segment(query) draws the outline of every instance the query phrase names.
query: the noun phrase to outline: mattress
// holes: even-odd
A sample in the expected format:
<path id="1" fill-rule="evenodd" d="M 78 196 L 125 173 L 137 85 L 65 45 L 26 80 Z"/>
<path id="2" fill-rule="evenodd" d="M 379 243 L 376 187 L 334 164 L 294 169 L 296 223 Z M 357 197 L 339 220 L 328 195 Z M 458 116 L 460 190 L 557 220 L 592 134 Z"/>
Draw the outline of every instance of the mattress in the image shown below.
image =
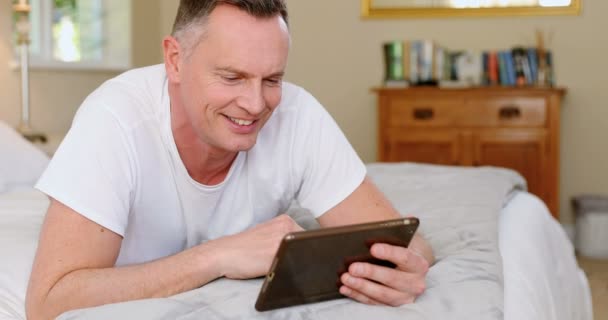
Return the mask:
<path id="1" fill-rule="evenodd" d="M 561 227 L 549 214 L 543 203 L 534 196 L 524 192 L 518 192 L 508 203 L 501 213 L 499 222 L 499 244 L 502 256 L 505 288 L 505 319 L 571 319 L 592 320 L 590 292 L 585 275 L 577 266 L 572 246 Z M 32 189 L 23 189 L 0 195 L 0 319 L 25 319 L 23 303 L 29 274 L 36 247 L 38 233 L 48 201 L 47 197 Z"/>

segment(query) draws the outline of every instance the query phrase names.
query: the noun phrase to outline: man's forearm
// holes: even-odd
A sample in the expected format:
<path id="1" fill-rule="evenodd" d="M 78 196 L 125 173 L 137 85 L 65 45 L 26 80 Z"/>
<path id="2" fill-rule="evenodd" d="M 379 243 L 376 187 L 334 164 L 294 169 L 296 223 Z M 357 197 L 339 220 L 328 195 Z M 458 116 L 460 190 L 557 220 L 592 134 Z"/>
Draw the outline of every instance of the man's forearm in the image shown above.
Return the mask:
<path id="1" fill-rule="evenodd" d="M 217 250 L 213 241 L 204 244 L 171 256 L 143 264 L 112 268 L 94 269 L 82 269 L 71 272 L 62 277 L 48 292 L 45 297 L 28 297 L 28 303 L 35 303 L 37 308 L 28 308 L 28 319 L 39 319 L 54 318 L 66 311 L 76 309 L 97 306 L 110 303 L 155 297 L 165 297 L 199 287 L 221 276 L 217 261 Z"/>

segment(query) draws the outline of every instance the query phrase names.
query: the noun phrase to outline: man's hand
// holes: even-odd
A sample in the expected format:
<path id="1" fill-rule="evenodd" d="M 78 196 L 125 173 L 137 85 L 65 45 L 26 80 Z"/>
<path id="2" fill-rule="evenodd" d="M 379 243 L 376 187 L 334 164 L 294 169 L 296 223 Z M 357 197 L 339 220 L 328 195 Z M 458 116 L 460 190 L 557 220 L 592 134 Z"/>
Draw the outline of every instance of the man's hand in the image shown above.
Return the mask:
<path id="1" fill-rule="evenodd" d="M 283 214 L 273 219 L 253 227 L 241 233 L 218 239 L 216 244 L 221 248 L 221 275 L 231 279 L 247 279 L 262 276 L 268 272 L 275 254 L 282 239 L 288 233 L 303 230 L 296 222 L 287 215 Z"/>
<path id="2" fill-rule="evenodd" d="M 360 262 L 351 264 L 348 271 L 341 276 L 342 285 L 339 292 L 346 296 L 365 304 L 379 304 L 395 306 L 411 303 L 426 289 L 425 278 L 429 268 L 429 262 L 414 250 L 397 246 L 377 243 L 371 247 L 371 254 L 376 258 L 389 261 L 396 265 L 396 269 Z"/>
<path id="3" fill-rule="evenodd" d="M 339 289 L 342 294 L 357 301 L 368 304 L 382 304 L 396 306 L 412 302 L 426 289 L 425 278 L 429 268 L 434 262 L 433 248 L 416 232 L 408 248 L 398 247 L 385 244 L 376 244 L 371 247 L 371 254 L 378 259 L 387 260 L 395 264 L 395 269 L 364 263 L 353 263 L 349 268 L 348 272 L 341 275 L 341 280 L 344 285 Z M 351 195 L 317 219 L 322 227 L 327 227 L 392 219 L 402 217 L 367 176 L 359 187 Z"/>

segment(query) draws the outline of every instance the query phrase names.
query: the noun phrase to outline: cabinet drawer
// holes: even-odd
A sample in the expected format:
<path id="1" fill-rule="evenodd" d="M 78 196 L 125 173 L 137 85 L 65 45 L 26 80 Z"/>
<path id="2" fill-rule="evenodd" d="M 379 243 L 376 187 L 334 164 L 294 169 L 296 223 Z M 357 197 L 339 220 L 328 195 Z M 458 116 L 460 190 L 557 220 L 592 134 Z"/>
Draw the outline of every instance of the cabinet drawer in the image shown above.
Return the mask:
<path id="1" fill-rule="evenodd" d="M 467 99 L 466 107 L 468 116 L 463 120 L 463 124 L 468 126 L 491 127 L 544 127 L 546 123 L 547 113 L 545 99 L 541 97 L 496 97 L 488 98 L 479 97 Z"/>
<path id="2" fill-rule="evenodd" d="M 395 97 L 390 100 L 388 107 L 388 123 L 389 127 L 418 127 L 441 126 L 452 126 L 459 125 L 461 116 L 464 99 L 434 98 L 420 98 L 412 99 Z"/>

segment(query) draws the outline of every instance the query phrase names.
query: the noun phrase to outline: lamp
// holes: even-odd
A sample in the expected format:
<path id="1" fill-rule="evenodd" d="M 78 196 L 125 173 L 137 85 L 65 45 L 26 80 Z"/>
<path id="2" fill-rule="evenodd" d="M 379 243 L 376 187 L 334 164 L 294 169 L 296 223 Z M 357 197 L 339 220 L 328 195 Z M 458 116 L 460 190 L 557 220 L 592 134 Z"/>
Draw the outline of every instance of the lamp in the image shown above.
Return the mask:
<path id="1" fill-rule="evenodd" d="M 18 19 L 16 24 L 17 36 L 17 41 L 20 51 L 21 87 L 21 117 L 19 125 L 17 129 L 25 138 L 33 142 L 40 142 L 44 143 L 48 140 L 44 134 L 34 131 L 30 125 L 30 111 L 29 78 L 29 45 L 30 41 L 29 37 L 30 29 L 29 15 L 31 8 L 27 1 L 28 0 L 20 0 L 15 4 L 13 5 L 13 9 L 18 15 Z"/>

